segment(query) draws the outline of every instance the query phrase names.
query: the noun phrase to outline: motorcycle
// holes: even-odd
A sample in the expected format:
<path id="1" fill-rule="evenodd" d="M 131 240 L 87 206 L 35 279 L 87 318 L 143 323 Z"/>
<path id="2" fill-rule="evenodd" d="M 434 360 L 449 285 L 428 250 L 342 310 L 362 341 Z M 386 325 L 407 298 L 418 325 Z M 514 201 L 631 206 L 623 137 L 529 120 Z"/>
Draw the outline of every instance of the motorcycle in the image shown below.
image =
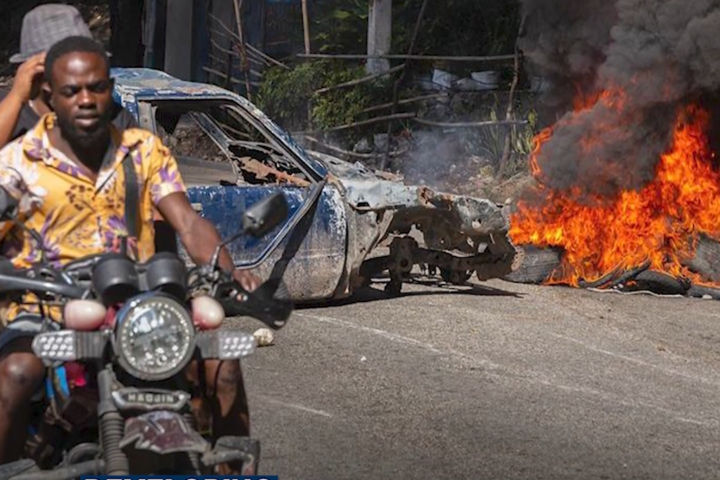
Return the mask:
<path id="1" fill-rule="evenodd" d="M 242 232 L 218 246 L 209 264 L 188 268 L 178 255 L 160 251 L 144 263 L 136 263 L 123 253 L 105 253 L 76 260 L 58 269 L 46 261 L 41 237 L 16 220 L 16 203 L 0 188 L 0 220 L 12 221 L 38 242 L 42 260 L 30 269 L 20 270 L 7 263 L 0 266 L 0 294 L 22 303 L 32 294 L 41 310 L 62 309 L 62 328 L 49 318 L 31 344 L 34 352 L 47 366 L 45 388 L 32 399 L 32 419 L 23 459 L 0 466 L 0 480 L 69 480 L 88 475 L 170 474 L 201 475 L 213 474 L 217 465 L 241 460 L 244 474 L 255 474 L 260 454 L 260 441 L 249 437 L 232 436 L 214 437 L 211 431 L 198 427 L 198 416 L 191 403 L 203 395 L 204 389 L 194 389 L 184 373 L 191 361 L 212 359 L 238 361 L 252 354 L 256 345 L 253 334 L 219 327 L 227 316 L 249 316 L 276 330 L 283 328 L 293 309 L 282 280 L 268 280 L 253 292 L 246 291 L 217 267 L 221 247 L 246 233 L 260 239 L 287 217 L 288 205 L 280 193 L 253 204 L 244 214 Z"/>

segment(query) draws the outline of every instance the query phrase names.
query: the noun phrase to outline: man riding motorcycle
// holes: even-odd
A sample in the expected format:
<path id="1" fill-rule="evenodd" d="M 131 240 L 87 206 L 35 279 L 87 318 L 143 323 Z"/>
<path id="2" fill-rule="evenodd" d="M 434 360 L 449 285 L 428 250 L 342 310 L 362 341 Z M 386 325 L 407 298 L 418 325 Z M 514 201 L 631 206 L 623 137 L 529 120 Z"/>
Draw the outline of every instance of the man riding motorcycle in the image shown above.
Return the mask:
<path id="1" fill-rule="evenodd" d="M 113 83 L 107 56 L 101 45 L 86 37 L 69 37 L 55 44 L 45 58 L 45 88 L 54 112 L 43 115 L 35 128 L 0 150 L 0 185 L 18 200 L 19 218 L 40 233 L 47 259 L 58 265 L 89 255 L 118 249 L 128 232 L 137 231 L 137 237 L 128 239 L 128 253 L 140 261 L 146 261 L 154 252 L 153 210 L 157 210 L 177 234 L 191 258 L 197 263 L 208 263 L 221 239 L 213 225 L 201 218 L 190 205 L 175 159 L 157 137 L 145 130 L 131 129 L 120 132 L 111 124 Z M 42 318 L 32 306 L 11 305 L 8 315 L 8 325 L 0 336 L 0 464 L 19 458 L 28 422 L 28 402 L 42 384 L 45 368 L 30 348 L 32 339 L 40 330 Z M 186 374 L 197 385 L 200 378 L 205 379 L 206 406 L 211 412 L 214 436 L 249 434 L 248 408 L 239 362 L 205 361 L 203 367 L 191 363 Z M 26 235 L 13 246 L 13 262 L 17 268 L 28 268 L 40 255 L 32 238 Z M 219 264 L 249 291 L 257 288 L 259 280 L 247 271 L 235 270 L 230 254 L 223 249 Z M 137 212 L 126 216 L 126 195 L 138 195 Z M 239 465 L 227 465 L 219 473 L 239 473 Z M 136 187 L 126 192 L 127 179 L 136 177 Z M 0 237 L 5 236 L 12 226 L 0 223 Z M 56 311 L 52 320 L 61 321 Z"/>

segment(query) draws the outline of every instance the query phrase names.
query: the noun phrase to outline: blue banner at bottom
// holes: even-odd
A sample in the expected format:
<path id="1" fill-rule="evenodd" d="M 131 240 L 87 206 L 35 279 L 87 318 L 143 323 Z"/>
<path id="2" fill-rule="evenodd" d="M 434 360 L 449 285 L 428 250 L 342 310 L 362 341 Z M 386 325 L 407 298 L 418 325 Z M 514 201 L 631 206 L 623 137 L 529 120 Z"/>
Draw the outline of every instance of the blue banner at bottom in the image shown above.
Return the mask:
<path id="1" fill-rule="evenodd" d="M 119 476 L 82 476 L 80 480 L 279 480 L 279 476 L 236 476 L 220 475 L 198 476 L 172 475 L 150 475 L 128 476 L 121 475 Z"/>

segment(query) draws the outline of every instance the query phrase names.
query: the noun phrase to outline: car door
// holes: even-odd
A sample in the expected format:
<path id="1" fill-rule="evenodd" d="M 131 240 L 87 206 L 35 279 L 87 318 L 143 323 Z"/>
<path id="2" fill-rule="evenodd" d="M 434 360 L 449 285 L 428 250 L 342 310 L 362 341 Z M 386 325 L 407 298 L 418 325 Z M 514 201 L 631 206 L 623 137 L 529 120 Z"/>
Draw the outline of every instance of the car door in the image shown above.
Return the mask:
<path id="1" fill-rule="evenodd" d="M 303 300 L 332 298 L 342 279 L 346 259 L 347 221 L 344 201 L 337 189 L 324 181 L 325 172 L 311 163 L 304 163 L 296 147 L 268 120 L 230 98 L 214 99 L 166 97 L 156 95 L 150 99 L 141 99 L 137 102 L 139 117 L 150 124 L 145 126 L 160 136 L 176 157 L 188 190 L 190 202 L 200 215 L 215 225 L 222 238 L 227 239 L 240 231 L 243 212 L 256 202 L 277 192 L 283 192 L 289 204 L 289 215 L 282 224 L 262 238 L 258 239 L 243 235 L 227 247 L 237 267 L 255 269 L 262 278 L 282 274 L 294 299 Z M 183 248 L 179 245 L 180 254 L 188 258 Z"/>

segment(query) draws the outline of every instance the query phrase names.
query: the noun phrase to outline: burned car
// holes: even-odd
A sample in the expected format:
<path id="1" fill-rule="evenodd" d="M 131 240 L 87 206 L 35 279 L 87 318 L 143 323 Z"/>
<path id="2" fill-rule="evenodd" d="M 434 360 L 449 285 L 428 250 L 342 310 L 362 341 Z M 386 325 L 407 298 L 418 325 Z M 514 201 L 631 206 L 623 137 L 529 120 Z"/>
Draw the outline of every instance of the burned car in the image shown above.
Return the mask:
<path id="1" fill-rule="evenodd" d="M 295 301 L 342 298 L 381 275 L 389 278 L 385 290 L 391 294 L 399 294 L 404 280 L 417 265 L 451 283 L 463 284 L 475 273 L 480 280 L 502 277 L 512 271 L 519 258 L 507 235 L 509 222 L 501 206 L 488 200 L 437 193 L 424 186 L 409 186 L 359 165 L 305 149 L 244 97 L 216 86 L 182 81 L 159 71 L 147 69 L 113 69 L 116 100 L 135 116 L 142 127 L 155 132 L 177 157 L 193 208 L 215 225 L 224 239 L 242 230 L 239 224 L 243 212 L 256 201 L 282 190 L 291 210 L 286 221 L 261 239 L 240 237 L 227 246 L 237 266 L 256 269 L 262 278 L 283 277 Z M 170 242 L 184 254 L 175 237 Z M 169 233 L 158 234 L 167 241 Z"/>

